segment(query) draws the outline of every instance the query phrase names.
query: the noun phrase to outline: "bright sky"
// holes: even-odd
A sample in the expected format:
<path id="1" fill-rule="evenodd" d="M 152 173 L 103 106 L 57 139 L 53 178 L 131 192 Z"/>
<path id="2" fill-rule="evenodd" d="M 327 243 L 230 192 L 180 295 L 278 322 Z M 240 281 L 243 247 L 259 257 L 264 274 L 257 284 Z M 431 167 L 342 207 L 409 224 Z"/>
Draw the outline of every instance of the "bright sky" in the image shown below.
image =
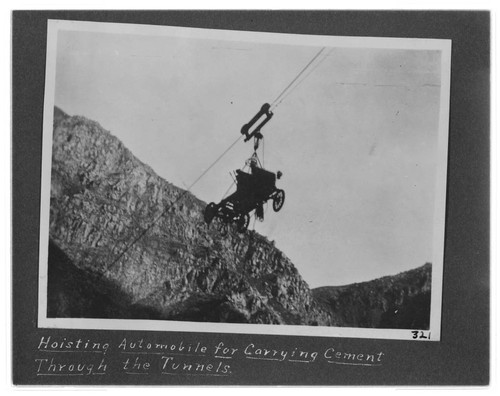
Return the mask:
<path id="1" fill-rule="evenodd" d="M 432 261 L 433 226 L 440 89 L 440 55 L 439 51 L 331 48 L 318 66 L 276 109 L 274 117 L 264 129 L 265 167 L 273 171 L 281 170 L 284 175 L 277 185 L 286 191 L 286 204 L 278 214 L 269 206 L 264 223 L 255 222 L 255 229 L 269 238 L 288 256 L 311 287 L 347 284 L 398 273 Z M 238 137 L 241 126 L 250 120 L 264 102 L 272 102 L 321 47 L 130 35 L 63 31 L 58 36 L 55 104 L 71 115 L 82 115 L 96 121 L 120 139 L 142 161 L 149 164 L 161 177 L 185 189 Z M 195 195 L 207 202 L 220 200 L 232 181 L 228 173 L 242 166 L 252 152 L 252 144 L 241 141 L 191 190 Z"/>

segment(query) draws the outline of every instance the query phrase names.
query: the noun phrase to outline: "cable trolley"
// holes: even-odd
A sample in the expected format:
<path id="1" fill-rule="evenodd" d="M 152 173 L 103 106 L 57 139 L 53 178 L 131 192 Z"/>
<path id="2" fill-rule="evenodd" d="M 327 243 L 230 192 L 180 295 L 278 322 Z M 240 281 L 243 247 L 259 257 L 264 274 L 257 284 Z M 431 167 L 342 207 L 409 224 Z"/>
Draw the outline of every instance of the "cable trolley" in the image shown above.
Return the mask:
<path id="1" fill-rule="evenodd" d="M 264 211 L 263 206 L 267 201 L 272 200 L 273 211 L 277 212 L 282 208 L 285 200 L 285 191 L 276 187 L 276 181 L 280 179 L 282 175 L 281 170 L 274 173 L 263 168 L 257 154 L 259 143 L 263 136 L 261 132 L 262 127 L 269 122 L 273 115 L 269 104 L 265 103 L 253 118 L 241 128 L 241 134 L 245 136 L 245 143 L 254 137 L 254 153 L 246 162 L 244 168 L 235 171 L 236 191 L 217 204 L 211 201 L 204 210 L 204 220 L 209 226 L 214 218 L 218 218 L 225 224 L 236 223 L 238 232 L 245 232 L 250 222 L 250 213 L 254 210 L 255 217 L 262 221 L 264 217 Z"/>

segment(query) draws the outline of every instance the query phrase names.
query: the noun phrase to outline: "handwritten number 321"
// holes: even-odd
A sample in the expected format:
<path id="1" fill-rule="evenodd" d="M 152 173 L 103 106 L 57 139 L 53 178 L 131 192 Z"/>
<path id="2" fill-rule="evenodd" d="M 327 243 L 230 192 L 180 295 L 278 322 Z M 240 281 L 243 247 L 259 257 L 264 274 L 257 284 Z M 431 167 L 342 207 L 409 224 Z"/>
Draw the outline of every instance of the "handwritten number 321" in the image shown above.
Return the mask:
<path id="1" fill-rule="evenodd" d="M 414 339 L 430 339 L 430 333 L 426 335 L 424 331 L 412 331 L 413 336 L 411 337 Z"/>

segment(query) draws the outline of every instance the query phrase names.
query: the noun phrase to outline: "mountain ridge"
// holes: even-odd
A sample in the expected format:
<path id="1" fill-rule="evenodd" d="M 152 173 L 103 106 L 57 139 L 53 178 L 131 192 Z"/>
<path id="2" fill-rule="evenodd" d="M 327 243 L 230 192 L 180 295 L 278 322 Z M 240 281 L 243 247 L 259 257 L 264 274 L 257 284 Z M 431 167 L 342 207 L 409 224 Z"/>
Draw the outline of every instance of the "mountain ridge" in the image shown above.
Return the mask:
<path id="1" fill-rule="evenodd" d="M 373 322 L 379 328 L 389 328 L 398 327 L 428 329 L 429 325 L 430 296 L 432 279 L 432 263 L 427 263 L 422 266 L 393 275 L 386 276 L 369 281 L 356 283 L 340 286 L 325 286 L 312 289 L 315 300 L 327 310 L 339 314 L 342 318 L 346 326 L 372 327 Z M 363 309 L 352 309 L 353 306 L 363 307 Z"/>
<path id="2" fill-rule="evenodd" d="M 266 238 L 252 230 L 240 235 L 231 225 L 226 235 L 221 234 L 215 226 L 207 227 L 202 215 L 205 204 L 189 192 L 171 184 L 157 175 L 152 168 L 138 160 L 120 141 L 94 121 L 78 116 L 70 116 L 56 106 L 54 110 L 54 125 L 50 222 L 48 314 L 52 317 L 145 317 L 154 319 L 246 323 L 291 324 L 330 326 L 344 326 L 350 324 L 346 310 L 338 309 L 329 296 L 338 292 L 311 290 L 290 260 Z M 362 322 L 370 328 L 379 324 Z M 347 299 L 354 305 L 355 299 Z"/>

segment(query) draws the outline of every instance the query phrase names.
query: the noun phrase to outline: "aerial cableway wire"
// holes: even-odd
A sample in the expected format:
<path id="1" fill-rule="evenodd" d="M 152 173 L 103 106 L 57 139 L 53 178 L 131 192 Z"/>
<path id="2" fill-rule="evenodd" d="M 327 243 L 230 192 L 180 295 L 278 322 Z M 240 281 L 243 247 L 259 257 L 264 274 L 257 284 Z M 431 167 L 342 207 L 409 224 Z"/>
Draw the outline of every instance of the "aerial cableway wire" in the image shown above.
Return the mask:
<path id="1" fill-rule="evenodd" d="M 281 95 L 281 98 L 273 105 L 273 109 L 276 109 L 301 83 L 307 79 L 309 75 L 313 73 L 328 56 L 331 51 L 330 51 L 318 61 L 301 80 L 297 82 L 297 83 L 293 88 L 288 90 L 285 95 Z"/>
<path id="2" fill-rule="evenodd" d="M 183 192 L 160 213 L 151 223 L 147 228 L 143 229 L 141 233 L 130 243 L 123 249 L 115 260 L 111 263 L 109 267 L 113 267 L 133 245 L 141 239 L 158 221 L 162 217 L 195 186 L 222 158 L 229 151 L 234 147 L 243 136 L 241 135 L 223 152 L 219 156 L 206 170 L 202 172 L 200 176 L 192 182 L 190 186 Z M 112 254 L 114 251 L 114 246 L 110 253 Z"/>
<path id="3" fill-rule="evenodd" d="M 321 54 L 325 49 L 327 47 L 322 47 L 318 52 L 306 65 L 297 75 L 281 92 L 271 104 L 270 107 L 272 109 L 276 108 L 278 102 L 281 103 L 280 99 L 287 93 L 287 97 L 288 95 L 287 91 L 292 87 L 292 86 L 302 75 L 314 62 Z M 294 86 L 294 88 L 292 90 L 296 88 Z"/>
<path id="4" fill-rule="evenodd" d="M 157 222 L 199 182 L 220 160 L 223 156 L 235 146 L 244 135 L 241 135 L 223 152 L 219 156 L 206 170 L 201 173 L 199 177 L 192 182 L 191 185 L 163 210 L 150 224 L 147 228 L 143 229 L 141 233 L 130 243 L 125 247 L 109 266 L 109 267 L 113 267 L 133 245 L 139 241 Z M 322 47 L 318 52 L 297 75 L 281 92 L 271 104 L 271 109 L 275 109 L 288 95 L 312 73 L 326 57 L 322 59 L 316 64 L 314 68 L 310 70 L 308 74 L 294 86 L 293 85 L 306 71 L 322 53 L 326 47 Z M 111 251 L 111 254 L 113 254 L 116 244 Z"/>

